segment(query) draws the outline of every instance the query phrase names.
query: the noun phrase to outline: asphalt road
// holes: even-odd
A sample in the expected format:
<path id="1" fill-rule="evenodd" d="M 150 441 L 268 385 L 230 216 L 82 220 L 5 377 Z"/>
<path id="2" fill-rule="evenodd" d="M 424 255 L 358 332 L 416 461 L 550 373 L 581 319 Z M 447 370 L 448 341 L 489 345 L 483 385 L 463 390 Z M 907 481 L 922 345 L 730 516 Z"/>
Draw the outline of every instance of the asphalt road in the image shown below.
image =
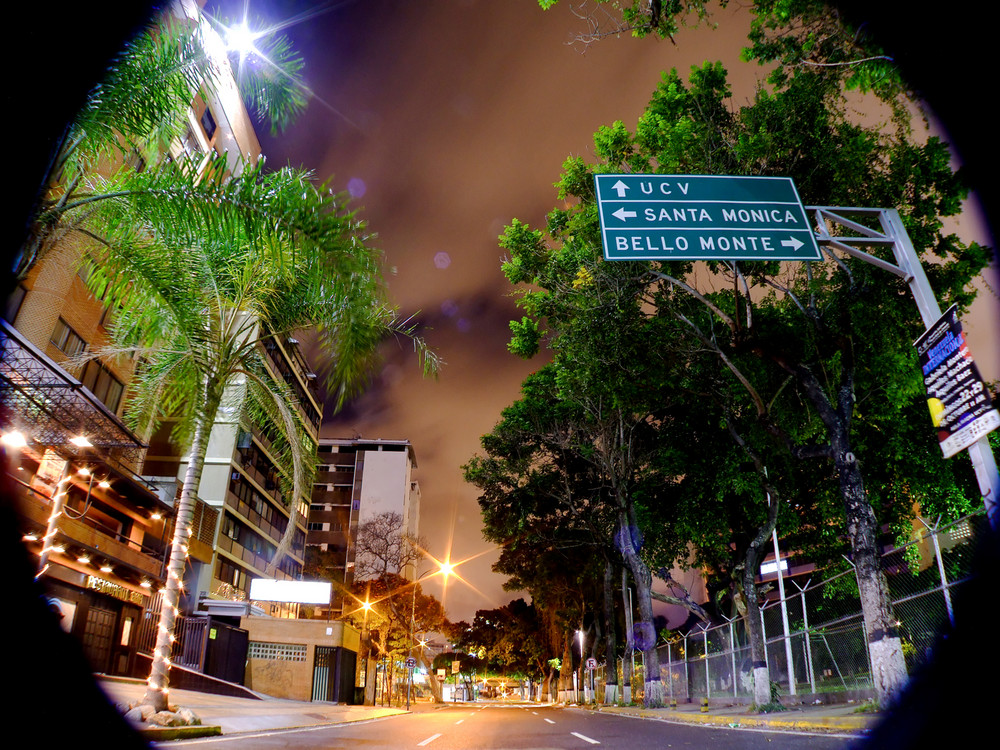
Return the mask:
<path id="1" fill-rule="evenodd" d="M 707 727 L 602 714 L 586 710 L 532 706 L 488 706 L 477 707 L 463 706 L 440 706 L 410 714 L 348 724 L 235 735 L 171 743 L 171 747 L 188 746 L 238 747 L 243 749 L 286 748 L 363 748 L 367 750 L 422 748 L 429 750 L 481 750 L 507 748 L 526 750 L 541 748 L 625 748 L 629 750 L 661 748 L 737 748 L 777 750 L 829 750 L 849 747 L 853 738 L 844 736 Z"/>

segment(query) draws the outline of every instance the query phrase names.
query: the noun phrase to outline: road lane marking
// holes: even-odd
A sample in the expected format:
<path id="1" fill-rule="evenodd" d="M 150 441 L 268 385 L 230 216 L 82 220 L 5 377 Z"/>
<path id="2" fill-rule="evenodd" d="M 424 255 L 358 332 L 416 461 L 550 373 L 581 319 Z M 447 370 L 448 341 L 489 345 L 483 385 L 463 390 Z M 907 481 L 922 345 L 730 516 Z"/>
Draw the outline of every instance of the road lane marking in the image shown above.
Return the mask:
<path id="1" fill-rule="evenodd" d="M 455 721 L 456 725 L 458 725 L 464 722 L 464 719 L 459 719 L 461 720 Z"/>
<path id="2" fill-rule="evenodd" d="M 530 712 L 534 715 L 538 715 L 536 711 L 534 711 Z"/>
<path id="3" fill-rule="evenodd" d="M 550 723 L 550 724 L 554 724 L 557 723 L 548 718 L 544 718 L 544 721 Z"/>
<path id="4" fill-rule="evenodd" d="M 571 732 L 572 735 L 585 741 L 591 744 L 602 744 L 596 740 L 579 733 L 575 732 Z"/>
<path id="5" fill-rule="evenodd" d="M 427 745 L 436 739 L 441 736 L 441 733 L 437 733 L 418 743 L 417 742 L 418 746 L 425 746 Z"/>

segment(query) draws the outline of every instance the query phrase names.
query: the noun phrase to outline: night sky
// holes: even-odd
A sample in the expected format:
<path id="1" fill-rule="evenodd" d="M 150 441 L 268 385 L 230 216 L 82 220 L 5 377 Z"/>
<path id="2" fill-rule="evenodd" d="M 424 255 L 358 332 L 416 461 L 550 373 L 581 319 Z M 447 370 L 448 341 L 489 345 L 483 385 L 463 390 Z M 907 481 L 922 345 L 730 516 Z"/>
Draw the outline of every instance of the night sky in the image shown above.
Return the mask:
<path id="1" fill-rule="evenodd" d="M 619 119 L 632 129 L 664 70 L 675 67 L 685 75 L 691 65 L 720 58 L 729 69 L 737 106 L 749 100 L 762 69 L 737 62 L 749 18 L 734 6 L 714 16 L 719 27 L 683 30 L 676 43 L 610 37 L 588 47 L 568 43 L 584 26 L 565 1 L 546 13 L 532 0 L 361 0 L 326 4 L 256 3 L 250 9 L 270 21 L 297 20 L 286 31 L 306 59 L 305 79 L 315 94 L 305 114 L 280 138 L 260 137 L 270 164 L 306 166 L 337 190 L 349 190 L 386 258 L 389 296 L 404 316 L 416 313 L 428 341 L 446 362 L 438 380 L 422 380 L 408 340 L 386 346 L 385 363 L 369 392 L 323 424 L 323 436 L 410 439 L 415 449 L 422 492 L 421 531 L 434 557 L 456 561 L 475 557 L 458 569 L 468 584 L 452 580 L 443 593 L 434 583 L 425 588 L 444 600 L 450 619 L 471 619 L 477 609 L 497 607 L 518 595 L 502 591 L 502 579 L 489 570 L 497 554 L 482 538 L 476 488 L 463 483 L 460 467 L 479 449 L 479 436 L 493 428 L 502 409 L 518 397 L 521 380 L 544 361 L 523 361 L 506 353 L 509 320 L 519 316 L 501 272 L 497 237 L 515 216 L 539 228 L 557 200 L 554 184 L 568 155 L 593 159 L 592 132 Z M 1000 359 L 990 341 L 992 323 L 973 329 L 972 349 L 986 378 L 1000 377 Z M 971 219 L 960 228 L 968 238 L 982 238 L 983 229 Z M 984 320 L 999 318 L 995 296 Z"/>

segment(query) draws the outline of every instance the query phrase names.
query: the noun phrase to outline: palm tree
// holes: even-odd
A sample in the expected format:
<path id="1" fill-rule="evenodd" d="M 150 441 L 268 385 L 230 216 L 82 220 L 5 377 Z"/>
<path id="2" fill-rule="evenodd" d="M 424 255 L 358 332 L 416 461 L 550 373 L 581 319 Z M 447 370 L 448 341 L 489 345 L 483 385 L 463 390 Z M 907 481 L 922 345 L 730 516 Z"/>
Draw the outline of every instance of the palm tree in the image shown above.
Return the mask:
<path id="1" fill-rule="evenodd" d="M 166 417 L 177 421 L 172 435 L 179 444 L 190 445 L 175 526 L 158 638 L 146 701 L 161 709 L 166 703 L 166 672 L 191 520 L 211 430 L 221 407 L 244 413 L 244 419 L 270 424 L 291 491 L 290 520 L 271 565 L 272 570 L 291 542 L 295 526 L 297 501 L 309 483 L 305 457 L 316 449 L 303 426 L 290 388 L 268 365 L 261 342 L 314 326 L 320 347 L 328 357 L 327 381 L 337 392 L 339 405 L 362 381 L 386 332 L 413 333 L 405 321 L 400 323 L 383 300 L 378 254 L 364 243 L 363 225 L 340 207 L 340 197 L 316 188 L 293 169 L 270 174 L 249 167 L 239 178 L 215 184 L 220 199 L 214 212 L 194 207 L 188 212 L 131 196 L 103 201 L 90 220 L 115 241 L 109 246 L 95 245 L 88 260 L 94 266 L 88 282 L 121 310 L 112 331 L 112 344 L 91 354 L 102 357 L 140 355 L 127 416 L 132 426 L 144 434 Z M 253 202 L 262 207 L 260 217 L 245 217 L 239 207 Z M 426 371 L 434 368 L 435 361 L 415 338 Z M 309 227 L 294 219 L 309 214 Z"/>
<path id="2" fill-rule="evenodd" d="M 183 135 L 187 127 L 186 115 L 197 94 L 216 91 L 227 78 L 228 60 L 236 54 L 227 50 L 214 29 L 193 19 L 184 20 L 165 14 L 129 43 L 108 72 L 107 78 L 91 92 L 83 109 L 65 131 L 38 190 L 33 219 L 12 268 L 15 281 L 22 281 L 33 266 L 65 237 L 75 234 L 89 235 L 104 243 L 111 239 L 97 234 L 90 220 L 95 204 L 127 194 L 139 196 L 150 189 L 149 175 L 155 175 L 154 186 L 161 187 L 180 174 L 165 156 L 170 142 Z M 245 64 L 241 57 L 236 82 L 241 95 L 260 120 L 274 132 L 284 129 L 306 105 L 307 91 L 298 75 L 304 63 L 282 35 L 270 34 L 256 38 L 257 57 L 267 62 L 261 65 Z M 211 190 L 203 193 L 199 181 L 184 180 L 186 202 L 208 204 L 214 199 Z M 111 180 L 99 180 L 96 176 L 111 172 Z"/>
<path id="3" fill-rule="evenodd" d="M 330 357 L 325 374 L 339 405 L 361 384 L 373 360 L 376 346 L 388 332 L 413 333 L 407 321 L 399 322 L 384 301 L 379 254 L 367 245 L 363 225 L 343 207 L 342 197 L 313 184 L 310 173 L 289 168 L 266 174 L 262 161 L 254 165 L 232 155 L 217 155 L 196 170 L 183 160 L 165 159 L 152 168 L 134 169 L 128 163 L 135 154 L 155 160 L 179 131 L 195 94 L 217 84 L 219 59 L 206 51 L 204 31 L 175 21 L 157 25 L 133 43 L 68 131 L 42 187 L 35 218 L 14 270 L 21 277 L 66 234 L 77 233 L 93 239 L 82 247 L 90 287 L 110 307 L 119 309 L 110 345 L 89 353 L 92 357 L 138 356 L 137 374 L 131 384 L 127 420 L 145 435 L 166 417 L 176 421 L 172 438 L 189 448 L 169 560 L 167 582 L 146 702 L 165 709 L 168 666 L 189 530 L 211 430 L 220 408 L 234 409 L 244 421 L 267 424 L 292 499 L 289 523 L 270 566 L 274 569 L 293 538 L 299 497 L 309 481 L 306 456 L 316 449 L 301 422 L 291 389 L 269 366 L 262 349 L 264 340 L 314 326 L 320 347 Z M 281 127 L 306 101 L 296 74 L 302 62 L 280 38 L 267 49 L 268 74 L 243 76 L 252 104 L 269 116 L 273 127 Z M 426 371 L 437 361 L 414 339 Z"/>

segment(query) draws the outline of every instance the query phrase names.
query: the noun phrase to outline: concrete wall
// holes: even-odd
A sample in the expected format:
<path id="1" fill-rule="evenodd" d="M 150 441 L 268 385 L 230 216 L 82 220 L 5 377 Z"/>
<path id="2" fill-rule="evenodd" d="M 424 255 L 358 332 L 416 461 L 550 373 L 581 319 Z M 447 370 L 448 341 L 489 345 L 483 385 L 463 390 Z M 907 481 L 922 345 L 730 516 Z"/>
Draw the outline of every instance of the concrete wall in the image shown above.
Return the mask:
<path id="1" fill-rule="evenodd" d="M 248 659 L 245 685 L 252 689 L 275 697 L 307 701 L 311 700 L 313 672 L 316 646 L 341 647 L 357 654 L 360 647 L 360 633 L 349 624 L 339 621 L 297 620 L 261 617 L 242 617 L 240 626 L 248 631 L 252 657 Z M 305 660 L 270 659 L 252 658 L 255 643 L 298 645 L 305 645 Z"/>

